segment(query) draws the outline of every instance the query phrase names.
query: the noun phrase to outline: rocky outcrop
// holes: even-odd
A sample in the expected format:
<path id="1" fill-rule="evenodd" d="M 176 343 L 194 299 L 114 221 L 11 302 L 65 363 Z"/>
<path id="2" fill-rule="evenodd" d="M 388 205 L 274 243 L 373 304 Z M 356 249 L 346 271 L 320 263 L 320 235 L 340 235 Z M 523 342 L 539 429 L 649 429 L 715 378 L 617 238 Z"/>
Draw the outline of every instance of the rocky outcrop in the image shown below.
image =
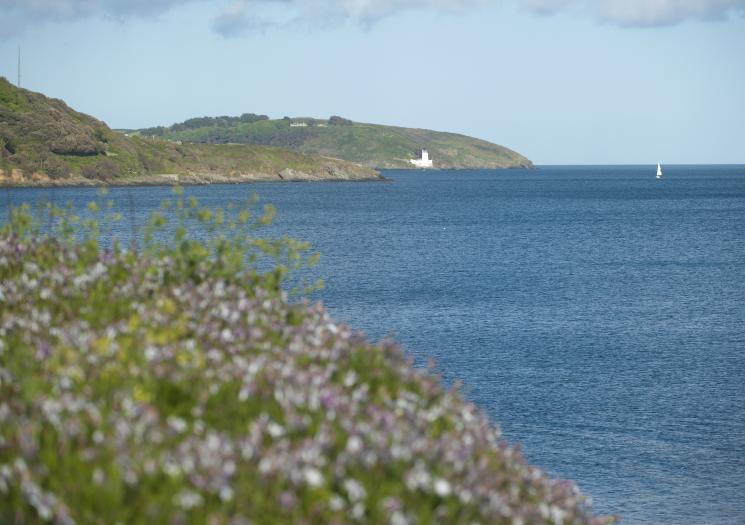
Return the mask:
<path id="1" fill-rule="evenodd" d="M 90 187 L 103 185 L 112 186 L 159 186 L 254 183 L 259 182 L 320 182 L 337 181 L 341 182 L 364 181 L 382 181 L 387 180 L 376 171 L 358 166 L 347 170 L 336 168 L 332 171 L 322 170 L 317 172 L 286 169 L 279 172 L 248 172 L 244 173 L 194 172 L 182 174 L 159 174 L 137 175 L 119 178 L 107 182 L 78 176 L 72 176 L 62 179 L 55 179 L 43 173 L 37 172 L 27 175 L 18 169 L 10 170 L 0 170 L 0 187 L 63 187 L 86 186 Z"/>

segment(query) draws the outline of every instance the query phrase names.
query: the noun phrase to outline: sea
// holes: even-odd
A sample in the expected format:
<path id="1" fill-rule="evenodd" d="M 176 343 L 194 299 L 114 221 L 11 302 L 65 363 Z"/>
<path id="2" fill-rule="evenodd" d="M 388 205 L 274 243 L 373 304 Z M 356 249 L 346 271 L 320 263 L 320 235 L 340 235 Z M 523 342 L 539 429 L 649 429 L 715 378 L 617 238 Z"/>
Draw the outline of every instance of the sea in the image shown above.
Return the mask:
<path id="1" fill-rule="evenodd" d="M 324 303 L 335 317 L 366 333 L 370 339 L 395 338 L 419 367 L 431 360 L 447 385 L 460 382 L 463 395 L 483 410 L 509 443 L 520 444 L 524 457 L 553 476 L 574 480 L 599 514 L 620 514 L 623 524 L 688 525 L 745 525 L 745 166 L 722 165 L 664 166 L 664 180 L 655 180 L 656 166 L 539 166 L 534 170 L 468 171 L 384 171 L 387 182 L 349 183 L 267 183 L 186 187 L 184 193 L 214 207 L 245 200 L 252 194 L 277 207 L 278 215 L 264 235 L 287 235 L 310 242 L 323 256 L 310 275 L 324 280 L 326 287 L 311 297 Z M 107 196 L 126 219 L 108 233 L 130 241 L 139 236 L 146 216 L 173 195 L 167 187 L 112 188 Z M 81 210 L 97 196 L 92 188 L 0 190 L 0 222 L 10 206 L 51 201 Z"/>

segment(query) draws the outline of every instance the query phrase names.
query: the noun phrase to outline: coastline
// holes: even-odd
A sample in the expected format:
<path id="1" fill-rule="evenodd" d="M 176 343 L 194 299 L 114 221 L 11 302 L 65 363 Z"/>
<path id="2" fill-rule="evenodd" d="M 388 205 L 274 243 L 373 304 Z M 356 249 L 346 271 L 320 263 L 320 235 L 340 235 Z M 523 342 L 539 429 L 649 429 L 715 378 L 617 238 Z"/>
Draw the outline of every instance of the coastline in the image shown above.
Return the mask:
<path id="1" fill-rule="evenodd" d="M 400 171 L 423 172 L 457 171 L 473 171 L 477 170 L 490 171 L 512 171 L 519 170 L 532 171 L 537 169 L 536 165 L 532 164 L 530 165 L 490 166 L 471 166 L 467 167 L 459 166 L 455 167 L 451 166 L 439 166 L 428 168 L 419 168 L 411 166 L 401 167 L 394 167 L 376 166 L 372 169 L 379 171 Z"/>
<path id="2" fill-rule="evenodd" d="M 161 186 L 257 183 L 262 182 L 366 182 L 385 181 L 389 180 L 377 171 L 361 167 L 353 172 L 341 171 L 337 169 L 320 172 L 311 172 L 287 169 L 273 173 L 236 173 L 228 175 L 220 173 L 155 174 L 149 175 L 139 175 L 117 178 L 110 181 L 90 179 L 80 176 L 74 176 L 61 179 L 54 179 L 39 173 L 34 173 L 29 177 L 20 174 L 19 170 L 14 170 L 10 177 L 0 168 L 0 188 L 29 188 L 96 187 Z"/>

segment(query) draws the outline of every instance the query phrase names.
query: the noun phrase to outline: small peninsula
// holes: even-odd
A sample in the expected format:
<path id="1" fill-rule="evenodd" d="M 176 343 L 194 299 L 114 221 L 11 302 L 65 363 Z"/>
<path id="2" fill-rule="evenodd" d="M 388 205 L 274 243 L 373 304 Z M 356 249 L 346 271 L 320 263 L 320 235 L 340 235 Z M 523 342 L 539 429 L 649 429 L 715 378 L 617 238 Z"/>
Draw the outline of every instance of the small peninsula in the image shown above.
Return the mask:
<path id="1" fill-rule="evenodd" d="M 409 162 L 423 149 L 427 150 L 433 159 L 435 169 L 483 169 L 532 168 L 533 164 L 528 158 L 508 148 L 479 139 L 458 134 L 419 129 L 354 122 L 338 116 L 333 116 L 326 120 L 310 118 L 286 118 L 271 120 L 265 115 L 246 113 L 236 117 L 223 116 L 194 118 L 166 127 L 161 126 L 133 131 L 141 136 L 179 141 L 183 143 L 246 144 L 284 147 L 306 154 L 328 156 L 342 159 L 377 169 L 417 169 Z"/>
<path id="2" fill-rule="evenodd" d="M 0 76 L 0 186 L 157 185 L 251 182 L 258 181 L 343 181 L 384 180 L 379 173 L 368 167 L 327 156 L 309 155 L 283 148 L 259 145 L 186 144 L 160 139 L 153 140 L 114 131 L 103 122 L 70 108 L 61 100 L 49 98 L 39 93 L 16 87 Z"/>

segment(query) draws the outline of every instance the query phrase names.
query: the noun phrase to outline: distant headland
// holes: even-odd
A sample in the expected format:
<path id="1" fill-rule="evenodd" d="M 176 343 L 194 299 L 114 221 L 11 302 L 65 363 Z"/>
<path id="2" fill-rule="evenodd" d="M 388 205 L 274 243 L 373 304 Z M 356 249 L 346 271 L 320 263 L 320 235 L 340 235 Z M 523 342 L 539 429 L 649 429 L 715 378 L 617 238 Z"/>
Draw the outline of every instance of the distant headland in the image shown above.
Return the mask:
<path id="1" fill-rule="evenodd" d="M 367 181 L 385 179 L 376 169 L 493 169 L 534 167 L 529 159 L 505 147 L 463 135 L 418 129 L 359 123 L 337 116 L 324 120 L 308 118 L 286 118 L 271 120 L 267 116 L 247 113 L 237 117 L 201 117 L 168 126 L 133 130 L 113 130 L 100 120 L 72 109 L 61 100 L 15 86 L 0 76 L 0 186 L 159 185 L 257 182 L 262 181 Z"/>
<path id="2" fill-rule="evenodd" d="M 181 184 L 228 183 L 260 181 L 348 181 L 384 179 L 377 171 L 348 161 L 315 155 L 309 155 L 283 148 L 254 145 L 181 144 L 166 140 L 149 140 L 115 131 L 99 120 L 69 108 L 63 101 L 49 98 L 39 93 L 16 87 L 0 76 L 0 186 L 44 186 Z"/>
<path id="3" fill-rule="evenodd" d="M 438 169 L 481 169 L 532 168 L 533 164 L 528 158 L 508 148 L 479 139 L 458 134 L 419 129 L 355 122 L 335 115 L 328 119 L 296 118 L 269 119 L 266 115 L 246 113 L 240 116 L 200 117 L 171 125 L 126 131 L 143 137 L 160 138 L 183 143 L 232 144 L 245 144 L 284 147 L 306 154 L 327 156 L 342 159 L 377 169 L 413 169 L 427 167 Z M 420 157 L 422 150 L 427 151 L 433 163 L 411 163 Z"/>

